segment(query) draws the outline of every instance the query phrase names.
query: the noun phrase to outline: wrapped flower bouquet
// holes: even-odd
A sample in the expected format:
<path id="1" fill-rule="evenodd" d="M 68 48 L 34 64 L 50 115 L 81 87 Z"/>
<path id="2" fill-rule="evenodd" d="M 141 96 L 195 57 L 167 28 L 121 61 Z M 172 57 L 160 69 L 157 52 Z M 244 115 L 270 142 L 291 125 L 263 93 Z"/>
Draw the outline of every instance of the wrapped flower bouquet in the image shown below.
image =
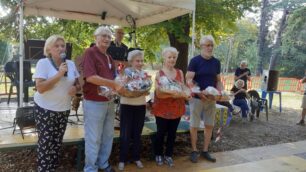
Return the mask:
<path id="1" fill-rule="evenodd" d="M 159 89 L 160 91 L 164 93 L 176 95 L 177 93 L 181 93 L 181 96 L 186 98 L 190 96 L 191 96 L 191 94 L 190 89 L 183 84 L 174 80 L 172 80 L 165 76 L 161 76 L 158 81 Z"/>
<path id="2" fill-rule="evenodd" d="M 224 91 L 221 91 L 221 92 L 216 89 L 216 88 L 210 86 L 205 89 L 206 95 L 205 95 L 208 99 L 218 101 L 228 101 L 230 100 L 230 96 Z"/>
<path id="3" fill-rule="evenodd" d="M 141 70 L 141 71 L 130 68 L 126 68 L 124 74 L 122 74 L 116 77 L 116 79 L 117 81 L 122 83 L 123 84 L 126 91 L 122 94 L 120 94 L 121 96 L 133 98 L 134 97 L 139 97 L 148 94 L 150 90 L 152 85 L 151 76 L 148 75 L 145 71 Z"/>

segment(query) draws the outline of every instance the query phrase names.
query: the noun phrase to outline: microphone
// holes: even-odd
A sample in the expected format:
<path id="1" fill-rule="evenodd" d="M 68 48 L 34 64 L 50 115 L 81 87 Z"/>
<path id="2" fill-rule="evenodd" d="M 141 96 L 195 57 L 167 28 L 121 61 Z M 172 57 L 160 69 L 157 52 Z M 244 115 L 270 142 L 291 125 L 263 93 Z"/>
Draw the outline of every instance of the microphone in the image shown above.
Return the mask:
<path id="1" fill-rule="evenodd" d="M 65 63 L 66 61 L 66 52 L 65 54 L 64 52 L 60 54 L 60 56 L 62 63 Z M 65 72 L 64 76 L 66 77 L 67 76 L 67 72 Z M 68 65 L 66 64 L 67 65 L 67 69 L 68 69 Z"/>

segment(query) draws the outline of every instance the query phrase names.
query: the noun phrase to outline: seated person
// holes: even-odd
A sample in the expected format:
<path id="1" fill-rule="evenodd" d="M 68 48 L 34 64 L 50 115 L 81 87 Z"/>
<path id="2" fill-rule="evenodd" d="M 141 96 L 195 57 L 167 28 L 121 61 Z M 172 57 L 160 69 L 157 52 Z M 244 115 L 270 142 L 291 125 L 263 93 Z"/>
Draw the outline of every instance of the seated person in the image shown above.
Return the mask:
<path id="1" fill-rule="evenodd" d="M 242 112 L 242 117 L 245 122 L 247 119 L 247 114 L 249 110 L 249 109 L 246 98 L 247 94 L 246 93 L 246 89 L 244 89 L 244 84 L 245 84 L 243 80 L 239 79 L 235 82 L 235 83 L 232 89 L 231 90 L 233 93 L 235 97 L 233 103 L 235 105 L 240 107 Z"/>
<path id="2" fill-rule="evenodd" d="M 217 101 L 216 103 L 223 106 L 227 107 L 229 111 L 229 116 L 231 116 L 231 114 L 236 115 L 240 112 L 239 108 L 232 107 L 234 106 L 228 101 Z"/>

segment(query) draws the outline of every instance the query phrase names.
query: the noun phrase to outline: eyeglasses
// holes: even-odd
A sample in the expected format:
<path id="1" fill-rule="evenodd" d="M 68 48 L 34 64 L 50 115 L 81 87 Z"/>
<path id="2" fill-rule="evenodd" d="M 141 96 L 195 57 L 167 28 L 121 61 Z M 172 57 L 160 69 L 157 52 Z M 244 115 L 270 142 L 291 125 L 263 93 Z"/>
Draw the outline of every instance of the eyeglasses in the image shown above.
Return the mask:
<path id="1" fill-rule="evenodd" d="M 209 47 L 214 47 L 214 44 L 203 44 L 200 46 Z"/>
<path id="2" fill-rule="evenodd" d="M 171 59 L 176 59 L 178 57 L 176 56 L 169 56 L 166 58 Z"/>
<path id="3" fill-rule="evenodd" d="M 100 34 L 101 37 L 105 39 L 106 38 L 111 39 L 111 36 L 107 34 Z"/>

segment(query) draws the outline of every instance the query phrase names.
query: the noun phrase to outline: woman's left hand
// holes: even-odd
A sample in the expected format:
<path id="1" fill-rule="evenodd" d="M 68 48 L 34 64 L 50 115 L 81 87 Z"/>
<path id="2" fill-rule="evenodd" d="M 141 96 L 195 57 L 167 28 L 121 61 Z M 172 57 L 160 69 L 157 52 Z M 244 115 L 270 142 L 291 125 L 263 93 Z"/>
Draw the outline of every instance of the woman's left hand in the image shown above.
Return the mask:
<path id="1" fill-rule="evenodd" d="M 74 96 L 77 92 L 77 90 L 76 85 L 75 87 L 74 85 L 70 87 L 68 91 L 68 93 L 70 96 Z"/>

